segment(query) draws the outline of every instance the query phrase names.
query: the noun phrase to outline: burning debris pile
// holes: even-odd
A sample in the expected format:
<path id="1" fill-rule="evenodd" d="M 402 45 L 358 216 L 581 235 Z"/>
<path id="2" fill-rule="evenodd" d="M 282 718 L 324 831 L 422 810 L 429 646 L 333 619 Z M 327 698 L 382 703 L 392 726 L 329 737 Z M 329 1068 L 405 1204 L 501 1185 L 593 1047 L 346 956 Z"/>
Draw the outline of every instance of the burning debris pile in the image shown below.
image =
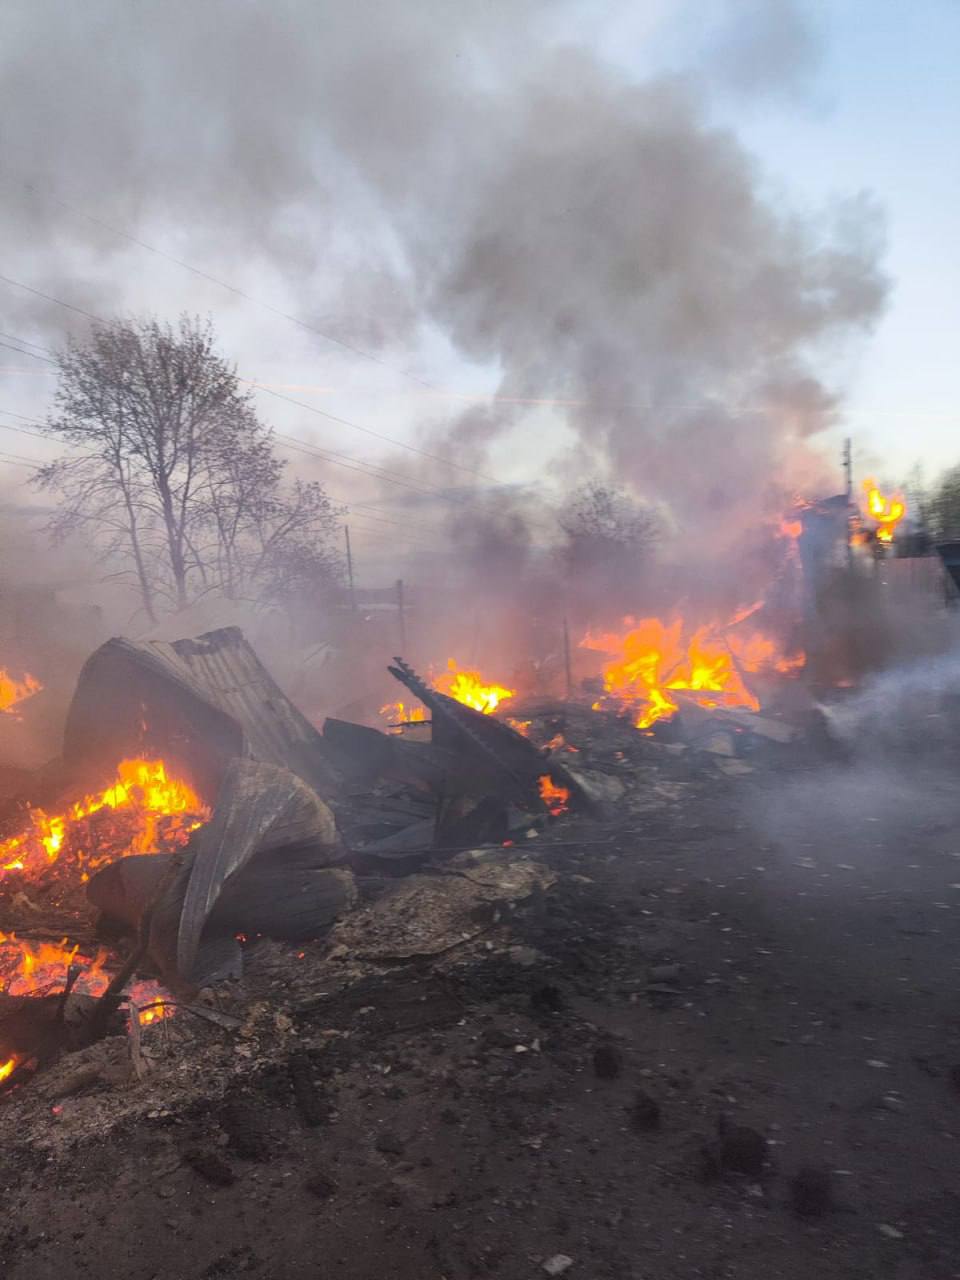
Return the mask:
<path id="1" fill-rule="evenodd" d="M 6 669 L 0 668 L 0 713 L 18 715 L 18 705 L 41 690 L 43 684 L 27 672 L 18 679 L 9 675 Z"/>
<path id="2" fill-rule="evenodd" d="M 684 702 L 708 709 L 723 707 L 760 711 L 760 700 L 750 683 L 750 678 L 789 673 L 804 666 L 803 653 L 784 654 L 768 634 L 743 626 L 762 606 L 757 604 L 721 624 L 702 624 L 690 632 L 680 617 L 668 623 L 658 618 L 625 619 L 625 634 L 586 635 L 580 646 L 608 655 L 603 677 L 603 695 L 594 708 L 609 708 L 629 713 L 636 728 L 645 730 L 658 721 L 673 716 Z"/>
<path id="3" fill-rule="evenodd" d="M 288 701 L 235 628 L 169 644 L 111 640 L 87 660 L 67 716 L 62 758 L 38 772 L 25 792 L 7 800 L 0 818 L 0 1081 L 9 1087 L 115 1026 L 117 1006 L 126 999 L 131 1021 L 147 1023 L 206 986 L 242 975 L 244 943 L 262 937 L 298 942 L 321 937 L 358 899 L 354 872 L 373 862 L 408 872 L 442 845 L 496 844 L 565 808 L 580 791 L 566 770 L 506 724 L 426 684 L 400 659 L 392 671 L 431 716 L 430 741 L 417 742 L 347 722 L 328 720 L 321 735 Z M 450 687 L 466 692 L 457 672 Z M 407 866 L 392 859 L 414 855 Z"/>
<path id="4" fill-rule="evenodd" d="M 404 693 L 383 708 L 386 729 L 330 717 L 316 729 L 285 696 L 236 627 L 170 643 L 110 640 L 83 667 L 67 716 L 62 757 L 37 772 L 0 810 L 0 1086 L 7 1089 L 122 1028 L 121 1005 L 138 1044 L 140 1027 L 181 1007 L 196 1012 L 198 992 L 241 978 L 262 945 L 334 946 L 354 956 L 440 954 L 476 935 L 471 910 L 488 920 L 491 904 L 547 888 L 551 873 L 519 850 L 550 846 L 554 820 L 617 822 L 621 807 L 637 813 L 636 782 L 653 766 L 739 776 L 801 742 L 811 701 L 795 680 L 805 661 L 800 648 L 776 637 L 758 604 L 717 622 L 688 625 L 681 617 L 626 619 L 620 632 L 587 631 L 575 651 L 580 680 L 575 686 L 567 648 L 567 696 L 548 698 L 451 661 L 442 675 L 427 682 L 401 657 L 387 668 Z"/>

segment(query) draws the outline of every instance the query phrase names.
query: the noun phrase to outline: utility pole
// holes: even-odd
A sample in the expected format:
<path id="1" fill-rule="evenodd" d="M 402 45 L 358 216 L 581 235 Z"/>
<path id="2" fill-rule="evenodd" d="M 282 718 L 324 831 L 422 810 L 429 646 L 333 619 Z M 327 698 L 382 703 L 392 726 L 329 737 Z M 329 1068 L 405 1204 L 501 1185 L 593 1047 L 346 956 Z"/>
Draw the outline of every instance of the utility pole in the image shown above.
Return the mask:
<path id="1" fill-rule="evenodd" d="M 399 629 L 401 652 L 402 656 L 407 657 L 407 636 L 404 597 L 404 584 L 402 578 L 396 581 L 396 597 L 398 613 Z"/>
<path id="2" fill-rule="evenodd" d="M 566 690 L 566 697 L 568 701 L 572 699 L 573 693 L 573 684 L 571 654 L 568 620 L 564 615 L 563 622 L 563 644 Z"/>
<path id="3" fill-rule="evenodd" d="M 847 514 L 846 518 L 847 534 L 846 538 L 847 546 L 847 560 L 848 570 L 853 568 L 853 519 L 852 502 L 853 488 L 852 465 L 852 443 L 851 438 L 847 437 L 844 442 L 842 459 L 846 482 Z"/>
<path id="4" fill-rule="evenodd" d="M 350 590 L 351 604 L 353 612 L 357 613 L 357 603 L 354 576 L 349 526 L 345 524 L 344 529 L 346 548 L 346 556 L 349 588 Z"/>

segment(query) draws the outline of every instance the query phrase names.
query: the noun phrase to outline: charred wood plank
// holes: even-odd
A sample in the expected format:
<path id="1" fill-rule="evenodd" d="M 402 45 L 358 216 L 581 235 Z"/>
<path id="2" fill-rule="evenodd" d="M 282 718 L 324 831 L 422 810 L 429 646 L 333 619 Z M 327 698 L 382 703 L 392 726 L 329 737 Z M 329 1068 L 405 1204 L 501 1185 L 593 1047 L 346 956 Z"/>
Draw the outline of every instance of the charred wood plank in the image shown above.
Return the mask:
<path id="1" fill-rule="evenodd" d="M 328 717 L 323 726 L 323 738 L 328 760 L 353 781 L 368 784 L 381 778 L 428 790 L 435 795 L 464 795 L 480 796 L 499 788 L 502 783 L 502 768 L 484 756 L 478 763 L 475 755 L 465 758 L 462 751 L 445 748 L 435 743 L 413 742 L 372 728 Z"/>
<path id="2" fill-rule="evenodd" d="M 401 658 L 395 658 L 396 665 L 388 668 L 391 674 L 421 701 L 430 711 L 433 718 L 433 736 L 435 745 L 464 755 L 500 782 L 497 790 L 488 789 L 487 794 L 498 794 L 533 812 L 543 812 L 544 806 L 540 798 L 539 779 L 546 774 L 558 785 L 566 787 L 574 799 L 584 802 L 580 789 L 564 768 L 546 757 L 531 741 L 494 716 L 486 715 L 432 688 Z"/>

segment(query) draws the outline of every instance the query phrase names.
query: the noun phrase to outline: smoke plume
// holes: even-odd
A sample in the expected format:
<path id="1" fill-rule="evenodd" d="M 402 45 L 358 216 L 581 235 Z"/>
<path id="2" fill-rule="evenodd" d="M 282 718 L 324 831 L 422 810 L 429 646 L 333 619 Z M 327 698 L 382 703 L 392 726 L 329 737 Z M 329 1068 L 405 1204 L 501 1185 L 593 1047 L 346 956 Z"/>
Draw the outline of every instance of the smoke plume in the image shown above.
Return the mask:
<path id="1" fill-rule="evenodd" d="M 513 457 L 551 460 L 553 478 L 613 474 L 648 502 L 669 505 L 679 533 L 729 545 L 766 505 L 772 509 L 799 478 L 824 479 L 809 441 L 833 421 L 838 392 L 819 375 L 827 356 L 877 319 L 885 296 L 880 215 L 865 195 L 809 219 L 784 208 L 735 136 L 711 122 L 709 77 L 762 93 L 789 63 L 800 73 L 815 60 L 816 45 L 794 5 L 737 7 L 697 71 L 647 82 L 603 62 L 580 6 L 533 1 L 340 5 L 289 0 L 266 6 L 168 0 L 162 5 L 14 1 L 5 7 L 0 107 L 4 117 L 2 232 L 21 279 L 94 312 L 188 307 L 196 281 L 83 215 L 89 214 L 292 310 L 336 339 L 386 352 L 397 366 L 417 365 L 439 344 L 495 380 L 497 399 L 446 422 L 430 404 L 410 422 L 431 451 L 501 473 Z M 12 322 L 22 334 L 84 324 L 83 318 L 12 290 Z M 247 308 L 236 340 L 244 353 L 293 341 L 279 320 Z M 317 337 L 312 359 L 333 350 Z"/>

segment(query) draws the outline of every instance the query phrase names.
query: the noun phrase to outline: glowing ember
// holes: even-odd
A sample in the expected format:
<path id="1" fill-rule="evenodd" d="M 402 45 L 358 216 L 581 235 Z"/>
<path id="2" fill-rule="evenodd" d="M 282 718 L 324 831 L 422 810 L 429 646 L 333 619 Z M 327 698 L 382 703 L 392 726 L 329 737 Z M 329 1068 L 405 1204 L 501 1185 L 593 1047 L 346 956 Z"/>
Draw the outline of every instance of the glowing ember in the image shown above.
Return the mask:
<path id="1" fill-rule="evenodd" d="M 448 662 L 448 671 L 431 681 L 435 688 L 462 703 L 486 714 L 492 714 L 501 703 L 515 696 L 515 691 L 493 683 L 486 683 L 480 673 L 474 670 L 460 669 L 452 657 Z"/>
<path id="2" fill-rule="evenodd" d="M 532 722 L 529 720 L 522 720 L 510 717 L 506 717 L 506 723 L 522 736 L 528 737 L 530 728 Z"/>
<path id="3" fill-rule="evenodd" d="M 57 943 L 45 941 L 35 943 L 9 934 L 0 933 L 0 992 L 12 996 L 57 994 L 64 989 L 68 969 L 75 965 L 82 970 L 73 987 L 74 993 L 98 997 L 109 985 L 111 975 L 107 970 L 108 954 L 102 947 L 92 958 L 81 955 L 78 944 L 69 944 L 66 938 Z M 140 1010 L 139 1021 L 143 1026 L 167 1015 L 170 1011 L 165 1003 L 170 999 L 156 982 L 146 980 L 132 984 L 127 994 L 133 1006 L 153 1006 Z"/>
<path id="4" fill-rule="evenodd" d="M 403 701 L 397 701 L 392 703 L 388 703 L 380 708 L 380 715 L 388 720 L 390 731 L 397 733 L 401 731 L 400 726 L 413 723 L 421 723 L 427 721 L 427 713 L 425 708 L 421 706 L 407 706 Z"/>
<path id="5" fill-rule="evenodd" d="M 163 760 L 127 759 L 119 763 L 115 780 L 101 792 L 75 802 L 63 813 L 50 815 L 40 808 L 29 810 L 29 825 L 18 835 L 0 843 L 0 876 L 16 871 L 34 875 L 65 854 L 79 867 L 85 881 L 91 871 L 119 857 L 183 846 L 190 834 L 209 817 L 209 811 L 185 782 L 169 777 Z"/>
<path id="6" fill-rule="evenodd" d="M 906 514 L 906 504 L 900 495 L 886 497 L 877 486 L 874 480 L 869 479 L 864 482 L 867 515 L 876 522 L 876 537 L 878 542 L 889 544 L 893 542 L 896 527 Z"/>
<path id="7" fill-rule="evenodd" d="M 30 674 L 26 674 L 19 680 L 9 675 L 5 668 L 0 668 L 0 712 L 15 715 L 11 708 L 38 692 L 43 686 L 37 679 Z"/>
<path id="8" fill-rule="evenodd" d="M 700 626 L 688 636 L 681 618 L 668 623 L 658 618 L 625 619 L 626 634 L 587 635 L 580 645 L 612 655 L 604 670 L 604 695 L 593 708 L 630 711 L 636 728 L 646 729 L 658 720 L 672 716 L 681 705 L 674 695 L 681 692 L 703 708 L 740 707 L 759 711 L 760 703 L 745 681 L 745 674 L 767 670 L 787 673 L 803 666 L 803 655 L 784 655 L 772 639 L 760 632 L 734 630 L 760 607 L 755 604 L 725 623 Z"/>
<path id="9" fill-rule="evenodd" d="M 570 793 L 568 789 L 555 784 L 549 775 L 544 775 L 539 778 L 539 787 L 540 795 L 550 814 L 555 816 L 568 810 Z"/>
<path id="10" fill-rule="evenodd" d="M 6 1079 L 13 1071 L 17 1062 L 16 1058 L 12 1057 L 0 1065 L 0 1082 Z"/>

